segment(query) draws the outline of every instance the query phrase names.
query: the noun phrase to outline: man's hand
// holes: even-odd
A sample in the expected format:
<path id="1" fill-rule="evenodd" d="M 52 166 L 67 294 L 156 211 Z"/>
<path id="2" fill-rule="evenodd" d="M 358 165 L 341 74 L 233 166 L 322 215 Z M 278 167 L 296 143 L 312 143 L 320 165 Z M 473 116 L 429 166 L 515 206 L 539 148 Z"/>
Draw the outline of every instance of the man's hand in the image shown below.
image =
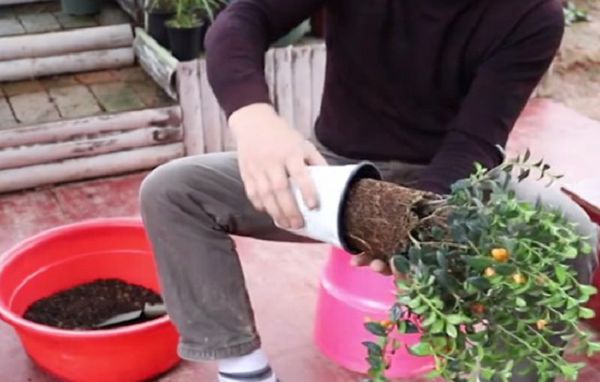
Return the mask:
<path id="1" fill-rule="evenodd" d="M 312 144 L 305 139 L 300 133 L 292 128 L 278 115 L 270 104 L 253 104 L 240 109 L 232 114 L 229 119 L 229 124 L 237 141 L 239 165 L 242 179 L 248 197 L 257 210 L 267 212 L 279 227 L 287 229 L 298 229 L 303 227 L 304 222 L 290 187 L 291 179 L 299 188 L 306 206 L 311 209 L 318 208 L 318 197 L 313 183 L 308 171 L 307 165 L 327 165 L 326 161 Z"/>
<path id="2" fill-rule="evenodd" d="M 352 257 L 351 264 L 358 267 L 368 266 L 374 271 L 382 274 L 388 276 L 394 275 L 397 278 L 404 278 L 405 275 L 397 271 L 393 263 L 393 259 L 392 257 L 388 263 L 382 260 L 374 258 L 365 253 L 363 253 Z"/>

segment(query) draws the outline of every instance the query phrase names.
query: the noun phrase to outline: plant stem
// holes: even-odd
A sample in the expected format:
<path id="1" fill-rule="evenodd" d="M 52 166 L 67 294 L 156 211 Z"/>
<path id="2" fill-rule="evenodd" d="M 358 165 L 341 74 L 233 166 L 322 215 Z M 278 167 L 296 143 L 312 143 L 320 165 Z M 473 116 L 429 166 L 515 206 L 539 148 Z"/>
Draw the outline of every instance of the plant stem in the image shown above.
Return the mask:
<path id="1" fill-rule="evenodd" d="M 500 325 L 495 325 L 493 326 L 506 334 L 521 344 L 525 346 L 528 350 L 533 351 L 539 355 L 540 356 L 547 359 L 558 368 L 560 369 L 561 365 L 556 362 L 552 357 L 546 354 L 541 352 L 537 349 L 530 346 L 529 343 L 516 336 L 511 332 Z"/>

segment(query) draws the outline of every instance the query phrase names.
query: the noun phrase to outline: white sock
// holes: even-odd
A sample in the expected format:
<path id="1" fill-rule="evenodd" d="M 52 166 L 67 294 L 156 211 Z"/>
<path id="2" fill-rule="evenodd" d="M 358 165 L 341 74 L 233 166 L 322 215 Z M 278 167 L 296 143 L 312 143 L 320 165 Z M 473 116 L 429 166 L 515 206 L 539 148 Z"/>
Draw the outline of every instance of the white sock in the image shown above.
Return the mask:
<path id="1" fill-rule="evenodd" d="M 266 354 L 260 349 L 251 353 L 240 357 L 236 357 L 219 360 L 219 382 L 276 382 L 277 380 L 269 365 Z"/>

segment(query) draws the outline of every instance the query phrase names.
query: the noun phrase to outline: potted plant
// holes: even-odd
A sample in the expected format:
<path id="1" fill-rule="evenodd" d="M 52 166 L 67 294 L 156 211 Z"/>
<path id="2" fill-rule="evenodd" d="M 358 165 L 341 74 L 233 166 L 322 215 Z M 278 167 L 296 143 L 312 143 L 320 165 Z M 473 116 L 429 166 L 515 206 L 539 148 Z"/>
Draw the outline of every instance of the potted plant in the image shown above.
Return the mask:
<path id="1" fill-rule="evenodd" d="M 478 165 L 473 175 L 454 184 L 449 195 L 442 196 L 378 180 L 375 173 L 356 173 L 356 169 L 342 167 L 327 170 L 339 174 L 321 181 L 318 168 L 310 171 L 318 187 L 319 197 L 324 199 L 324 208 L 314 212 L 302 209 L 307 227 L 298 233 L 340 246 L 350 253 L 361 253 L 393 265 L 398 275 L 395 281 L 397 298 L 386 321 L 369 321 L 364 325 L 373 338 L 365 343 L 370 382 L 385 382 L 392 354 L 402 347 L 415 356 L 432 357 L 435 368 L 428 376 L 456 382 L 476 382 L 483 380 L 510 380 L 516 360 L 528 359 L 541 382 L 561 377 L 576 381 L 581 364 L 571 362 L 563 357 L 566 341 L 573 339 L 577 345 L 575 351 L 591 355 L 600 350 L 600 344 L 592 341 L 592 336 L 579 326 L 579 322 L 594 317 L 594 311 L 585 306 L 597 291 L 595 287 L 581 284 L 575 272 L 566 264 L 577 257 L 592 254 L 589 238 L 581 237 L 563 214 L 544 205 L 519 199 L 515 185 L 535 174 L 539 180 L 546 179 L 551 183 L 559 178 L 549 172 L 550 166 L 542 161 L 534 163 L 529 160 L 530 152 L 490 170 Z M 420 331 L 420 341 L 409 346 L 398 341 L 399 335 Z M 303 205 L 300 193 L 294 191 L 298 204 Z"/>
<path id="2" fill-rule="evenodd" d="M 88 15 L 98 14 L 102 6 L 103 0 L 61 0 L 62 12 L 71 15 L 79 16 Z"/>
<path id="3" fill-rule="evenodd" d="M 594 255 L 586 238 L 579 236 L 561 212 L 546 208 L 540 203 L 535 204 L 519 200 L 511 184 L 522 181 L 534 173 L 551 182 L 558 178 L 548 173 L 549 166 L 541 161 L 530 164 L 528 152 L 524 157 L 519 157 L 490 171 L 479 167 L 471 177 L 455 184 L 450 195 L 442 197 L 407 189 L 403 190 L 372 181 L 366 181 L 352 190 L 347 203 L 359 208 L 349 208 L 346 222 L 351 244 L 384 260 L 391 260 L 403 279 L 396 279 L 397 303 L 391 309 L 389 319 L 383 322 L 367 322 L 366 329 L 380 340 L 366 343 L 371 381 L 386 382 L 385 371 L 389 365 L 388 356 L 403 345 L 393 338 L 395 333 L 407 333 L 412 327 L 406 316 L 419 316 L 420 343 L 406 348 L 415 356 L 433 357 L 436 368 L 428 375 L 450 381 L 510 380 L 516 360 L 528 359 L 541 382 L 561 377 L 575 381 L 582 364 L 573 363 L 563 357 L 566 341 L 574 339 L 577 344 L 575 351 L 590 355 L 600 350 L 600 344 L 593 342 L 591 335 L 579 326 L 579 320 L 593 318 L 594 312 L 585 306 L 597 288 L 579 283 L 576 273 L 565 264 L 583 254 Z M 373 209 L 373 192 L 396 203 L 391 209 L 395 215 L 393 234 L 383 233 L 360 215 L 361 206 Z M 565 341 L 556 343 L 556 336 Z"/>
<path id="4" fill-rule="evenodd" d="M 186 61 L 196 59 L 199 55 L 203 48 L 203 38 L 208 24 L 213 21 L 217 13 L 223 6 L 224 2 L 220 0 L 176 0 L 176 12 L 174 17 L 168 20 L 166 24 L 169 38 L 169 43 L 173 54 L 179 61 Z"/>
<path id="5" fill-rule="evenodd" d="M 169 50 L 169 43 L 167 30 L 165 24 L 176 12 L 176 0 L 149 0 L 146 5 L 147 21 L 146 29 L 149 35 L 155 39 L 159 44 Z"/>

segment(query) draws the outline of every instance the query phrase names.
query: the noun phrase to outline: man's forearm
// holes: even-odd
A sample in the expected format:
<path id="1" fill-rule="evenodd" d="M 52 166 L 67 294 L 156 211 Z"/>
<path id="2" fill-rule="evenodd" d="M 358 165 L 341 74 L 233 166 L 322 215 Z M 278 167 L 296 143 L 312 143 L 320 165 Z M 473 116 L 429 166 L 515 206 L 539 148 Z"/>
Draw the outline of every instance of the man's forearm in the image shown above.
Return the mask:
<path id="1" fill-rule="evenodd" d="M 264 55 L 270 44 L 305 19 L 322 5 L 323 0 L 237 0 L 227 7 L 217 18 L 209 30 L 206 38 L 207 64 L 208 78 L 215 94 L 227 116 L 241 108 L 252 104 L 271 103 L 264 73 Z"/>
<path id="2" fill-rule="evenodd" d="M 500 164 L 502 160 L 501 152 L 496 148 L 474 138 L 466 135 L 460 132 L 452 132 L 447 137 L 440 151 L 428 167 L 421 175 L 418 184 L 418 188 L 424 190 L 441 194 L 446 194 L 450 192 L 451 185 L 458 180 L 466 178 L 474 172 L 476 161 L 487 168 L 492 168 Z"/>

